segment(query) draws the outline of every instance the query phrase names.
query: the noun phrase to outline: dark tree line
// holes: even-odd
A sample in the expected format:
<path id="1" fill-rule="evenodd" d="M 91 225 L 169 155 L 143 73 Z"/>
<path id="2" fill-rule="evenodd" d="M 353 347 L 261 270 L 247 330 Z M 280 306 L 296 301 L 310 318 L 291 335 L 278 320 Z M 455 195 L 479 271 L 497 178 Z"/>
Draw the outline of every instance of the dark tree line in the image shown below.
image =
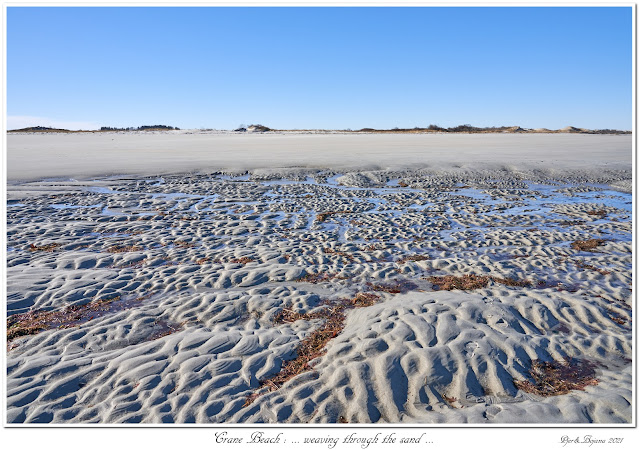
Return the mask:
<path id="1" fill-rule="evenodd" d="M 134 127 L 121 128 L 113 127 L 101 127 L 99 131 L 134 131 L 157 130 L 181 130 L 177 127 L 175 127 L 164 125 L 144 125 L 136 128 Z"/>

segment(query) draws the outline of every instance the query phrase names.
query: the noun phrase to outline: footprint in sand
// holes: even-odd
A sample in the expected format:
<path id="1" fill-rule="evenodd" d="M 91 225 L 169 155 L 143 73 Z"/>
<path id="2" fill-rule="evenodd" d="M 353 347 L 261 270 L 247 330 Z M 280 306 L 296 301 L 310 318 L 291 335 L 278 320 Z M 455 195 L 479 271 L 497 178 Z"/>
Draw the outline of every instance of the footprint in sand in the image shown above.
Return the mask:
<path id="1" fill-rule="evenodd" d="M 491 405 L 486 408 L 486 410 L 483 414 L 485 418 L 489 420 L 493 420 L 503 409 L 501 406 L 497 405 Z"/>

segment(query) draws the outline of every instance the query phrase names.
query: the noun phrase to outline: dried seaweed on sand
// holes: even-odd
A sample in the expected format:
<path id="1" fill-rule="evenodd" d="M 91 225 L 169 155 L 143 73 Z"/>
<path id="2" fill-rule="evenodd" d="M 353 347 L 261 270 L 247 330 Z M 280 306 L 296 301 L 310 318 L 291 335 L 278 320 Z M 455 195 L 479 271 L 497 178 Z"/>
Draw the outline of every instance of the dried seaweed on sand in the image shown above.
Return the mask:
<path id="1" fill-rule="evenodd" d="M 435 276 L 427 277 L 427 280 L 432 283 L 437 290 L 469 290 L 485 288 L 488 284 L 491 281 L 511 287 L 528 287 L 533 285 L 529 280 L 517 280 L 513 278 L 501 278 L 493 276 L 483 276 L 472 274 L 466 274 L 468 275 L 456 276 L 451 275 L 443 276 Z"/>
<path id="2" fill-rule="evenodd" d="M 533 381 L 526 380 L 522 381 L 514 380 L 514 383 L 517 388 L 525 392 L 535 394 L 544 397 L 566 394 L 574 390 L 583 390 L 588 386 L 593 386 L 598 384 L 598 380 L 594 377 L 594 364 L 587 361 L 583 361 L 575 359 L 570 359 L 564 362 L 533 360 L 529 375 Z"/>
<path id="3" fill-rule="evenodd" d="M 345 311 L 354 308 L 371 306 L 379 301 L 381 296 L 370 293 L 359 293 L 350 299 L 341 299 L 327 303 L 325 308 L 317 312 L 309 314 L 302 314 L 286 309 L 277 314 L 274 320 L 275 323 L 290 323 L 297 320 L 324 319 L 323 324 L 306 338 L 302 340 L 296 349 L 296 357 L 284 363 L 279 373 L 271 377 L 261 381 L 260 386 L 268 388 L 268 392 L 276 391 L 285 383 L 296 376 L 308 371 L 312 370 L 311 361 L 325 354 L 325 348 L 329 341 L 339 335 L 344 328 L 345 316 Z M 253 392 L 247 396 L 243 406 L 248 406 L 260 396 L 266 392 Z"/>
<path id="4" fill-rule="evenodd" d="M 28 250 L 33 252 L 36 251 L 52 252 L 54 251 L 62 245 L 58 243 L 49 243 L 51 244 L 47 244 L 39 246 L 32 244 L 31 243 Z"/>
<path id="5" fill-rule="evenodd" d="M 596 248 L 604 244 L 606 242 L 602 239 L 591 239 L 587 240 L 577 240 L 571 243 L 571 248 L 581 251 L 591 251 Z"/>

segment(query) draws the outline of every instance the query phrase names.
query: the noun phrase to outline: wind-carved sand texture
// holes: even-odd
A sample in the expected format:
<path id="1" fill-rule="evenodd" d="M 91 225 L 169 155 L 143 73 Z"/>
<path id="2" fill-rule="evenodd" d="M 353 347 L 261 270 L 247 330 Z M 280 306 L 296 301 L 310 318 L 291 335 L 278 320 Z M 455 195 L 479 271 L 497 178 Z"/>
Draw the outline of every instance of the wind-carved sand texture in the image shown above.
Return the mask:
<path id="1" fill-rule="evenodd" d="M 552 181 L 547 175 L 496 170 L 483 175 L 430 175 L 417 170 L 338 173 L 332 170 L 253 171 L 244 175 L 213 174 L 151 178 L 104 178 L 93 181 L 44 181 L 9 185 L 7 213 L 8 421 L 12 423 L 513 423 L 629 423 L 632 410 L 631 195 L 595 183 L 628 186 L 629 170 L 600 170 L 600 179 L 575 177 Z"/>

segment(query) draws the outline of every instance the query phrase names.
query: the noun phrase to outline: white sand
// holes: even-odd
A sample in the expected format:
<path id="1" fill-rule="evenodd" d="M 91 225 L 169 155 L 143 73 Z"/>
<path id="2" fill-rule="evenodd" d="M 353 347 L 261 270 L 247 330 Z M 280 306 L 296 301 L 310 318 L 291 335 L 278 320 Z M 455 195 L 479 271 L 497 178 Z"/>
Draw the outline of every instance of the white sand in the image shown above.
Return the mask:
<path id="1" fill-rule="evenodd" d="M 504 168 L 515 170 L 541 170 L 550 171 L 606 169 L 613 170 L 620 169 L 631 170 L 631 135 L 527 134 L 407 134 L 342 134 L 232 134 L 183 131 L 179 132 L 146 133 L 44 134 L 8 134 L 8 180 L 33 180 L 50 177 L 71 177 L 75 178 L 117 174 L 147 175 L 191 172 L 207 172 L 220 169 L 242 170 L 246 169 L 292 167 L 317 167 L 359 169 L 426 169 L 432 171 L 443 169 L 470 170 Z"/>

